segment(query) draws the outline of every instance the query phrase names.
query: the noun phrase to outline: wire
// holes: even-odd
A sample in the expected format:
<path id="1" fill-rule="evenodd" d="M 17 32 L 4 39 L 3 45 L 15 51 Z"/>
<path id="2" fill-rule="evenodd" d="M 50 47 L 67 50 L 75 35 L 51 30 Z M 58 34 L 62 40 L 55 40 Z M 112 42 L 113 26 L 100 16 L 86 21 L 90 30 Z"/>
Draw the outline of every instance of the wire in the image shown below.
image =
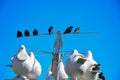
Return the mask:
<path id="1" fill-rule="evenodd" d="M 82 32 L 76 33 L 72 32 L 74 33 L 67 33 L 70 34 L 99 34 L 99 32 Z M 31 37 L 36 36 L 34 37 L 40 36 L 49 35 L 51 34 L 47 33 L 43 33 L 45 34 L 32 35 L 19 37 L 20 38 L 29 37 Z M 57 32 L 53 33 L 51 35 L 53 34 L 57 34 Z M 64 34 L 63 32 L 62 34 Z M 67 35 L 66 33 L 65 35 Z M 17 38 L 18 38 L 18 37 L 17 36 Z"/>

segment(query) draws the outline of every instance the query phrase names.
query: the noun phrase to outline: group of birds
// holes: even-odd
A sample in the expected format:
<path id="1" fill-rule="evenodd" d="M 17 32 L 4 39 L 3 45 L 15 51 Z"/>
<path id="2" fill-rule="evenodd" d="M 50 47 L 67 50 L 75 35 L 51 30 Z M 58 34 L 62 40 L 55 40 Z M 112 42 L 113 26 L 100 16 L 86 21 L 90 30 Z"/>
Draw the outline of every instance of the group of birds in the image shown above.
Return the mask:
<path id="1" fill-rule="evenodd" d="M 68 34 L 72 32 L 73 26 L 69 26 L 63 33 L 64 34 Z M 48 29 L 48 33 L 49 35 L 53 34 L 53 28 L 54 30 L 53 26 L 50 26 Z M 23 37 L 23 36 L 22 32 L 18 30 L 17 33 L 17 38 Z M 24 31 L 24 36 L 28 37 L 29 35 L 30 37 L 30 32 L 27 30 Z M 36 36 L 38 35 L 38 30 L 36 29 L 33 30 L 33 35 Z M 76 27 L 78 28 L 75 28 L 74 33 L 79 33 L 80 31 L 80 27 Z"/>
<path id="2" fill-rule="evenodd" d="M 68 27 L 66 30 L 65 30 L 63 34 L 68 34 L 72 32 L 73 26 Z M 75 28 L 74 33 L 79 33 L 80 31 L 80 27 L 76 27 L 78 28 Z"/>
<path id="3" fill-rule="evenodd" d="M 99 72 L 100 68 L 101 65 L 98 63 L 93 59 L 91 51 L 88 51 L 86 55 L 85 56 L 77 52 L 79 51 L 75 50 L 74 50 L 72 54 L 70 56 L 66 61 L 65 66 L 63 63 L 61 58 L 61 54 L 56 54 L 59 53 L 59 50 L 62 45 L 61 32 L 58 31 L 58 36 L 55 42 L 56 53 L 55 54 L 52 54 L 52 65 L 49 70 L 47 76 L 46 75 L 45 80 L 68 80 L 69 76 L 71 79 L 72 80 L 105 80 L 105 78 L 103 74 L 103 72 Z M 15 73 L 19 74 L 19 75 L 15 77 L 17 78 L 21 77 L 23 78 L 27 77 L 29 79 L 37 79 L 39 75 L 40 77 L 41 71 L 41 67 L 40 63 L 36 60 L 33 53 L 30 53 L 29 56 L 26 52 L 24 45 L 22 45 L 19 50 L 18 54 L 11 58 L 12 62 L 12 65 L 10 65 Z M 69 26 L 62 34 L 68 34 L 72 33 L 73 26 Z M 53 30 L 53 26 L 51 26 L 48 28 L 48 32 L 47 35 L 49 35 L 54 34 Z M 21 31 L 17 31 L 17 38 L 23 37 L 23 35 Z M 24 31 L 24 36 L 27 37 L 27 36 L 31 36 L 29 31 L 27 30 Z M 80 28 L 78 27 L 76 27 L 73 33 L 76 34 L 80 32 Z M 33 35 L 35 36 L 39 35 L 37 30 L 35 29 L 34 28 Z M 23 74 L 26 76 L 21 76 L 21 74 Z M 59 55 L 59 59 L 58 60 L 58 55 Z M 16 80 L 18 79 L 14 79 Z"/>
<path id="4" fill-rule="evenodd" d="M 68 26 L 70 27 L 67 27 L 63 34 L 68 34 L 72 32 L 73 26 Z M 50 26 L 48 30 L 49 35 L 53 33 L 53 26 Z M 75 28 L 74 33 L 79 33 L 80 31 L 80 27 L 76 27 L 78 28 Z"/>
<path id="5" fill-rule="evenodd" d="M 23 37 L 23 36 L 22 32 L 18 30 L 17 33 L 17 38 Z M 30 36 L 30 32 L 27 30 L 24 31 L 24 36 L 27 36 L 25 37 Z M 37 29 L 34 29 L 33 34 L 35 36 L 39 35 L 38 34 L 38 33 Z"/>

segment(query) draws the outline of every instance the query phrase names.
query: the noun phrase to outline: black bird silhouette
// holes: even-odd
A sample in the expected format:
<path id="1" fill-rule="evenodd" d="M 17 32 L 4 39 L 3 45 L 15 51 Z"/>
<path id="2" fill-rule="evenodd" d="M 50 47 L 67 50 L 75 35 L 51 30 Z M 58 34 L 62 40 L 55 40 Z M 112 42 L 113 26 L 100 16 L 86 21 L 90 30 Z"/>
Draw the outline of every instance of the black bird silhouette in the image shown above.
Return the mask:
<path id="1" fill-rule="evenodd" d="M 48 30 L 49 35 L 51 35 L 53 32 L 53 26 L 50 26 Z"/>
<path id="2" fill-rule="evenodd" d="M 34 28 L 33 35 L 36 36 L 38 35 L 38 31 L 35 29 Z"/>
<path id="3" fill-rule="evenodd" d="M 78 27 L 79 28 L 75 28 L 74 33 L 79 33 L 80 32 L 80 28 Z"/>
<path id="4" fill-rule="evenodd" d="M 105 80 L 105 78 L 102 72 L 99 74 L 99 78 L 102 80 Z"/>
<path id="5" fill-rule="evenodd" d="M 71 33 L 73 26 L 71 26 L 67 28 L 64 33 L 65 34 Z"/>
<path id="6" fill-rule="evenodd" d="M 28 30 L 25 30 L 24 33 L 25 36 L 30 36 L 30 34 Z"/>
<path id="7" fill-rule="evenodd" d="M 21 31 L 17 31 L 17 38 L 22 37 L 23 36 Z"/>

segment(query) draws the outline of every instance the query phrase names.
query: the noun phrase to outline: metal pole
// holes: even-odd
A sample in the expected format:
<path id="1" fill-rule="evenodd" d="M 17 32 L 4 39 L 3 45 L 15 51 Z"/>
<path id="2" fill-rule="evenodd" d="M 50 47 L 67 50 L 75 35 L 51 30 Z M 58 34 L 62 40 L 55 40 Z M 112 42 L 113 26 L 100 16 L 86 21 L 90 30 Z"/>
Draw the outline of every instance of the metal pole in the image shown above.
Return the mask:
<path id="1" fill-rule="evenodd" d="M 62 42 L 61 33 L 62 35 L 61 31 L 58 31 L 57 33 L 57 37 L 54 44 L 55 52 L 53 55 L 52 61 L 52 65 L 53 75 L 55 79 L 55 80 L 59 80 L 58 70 L 58 66 L 61 56 L 59 52 L 60 52 L 60 48 L 62 47 Z"/>

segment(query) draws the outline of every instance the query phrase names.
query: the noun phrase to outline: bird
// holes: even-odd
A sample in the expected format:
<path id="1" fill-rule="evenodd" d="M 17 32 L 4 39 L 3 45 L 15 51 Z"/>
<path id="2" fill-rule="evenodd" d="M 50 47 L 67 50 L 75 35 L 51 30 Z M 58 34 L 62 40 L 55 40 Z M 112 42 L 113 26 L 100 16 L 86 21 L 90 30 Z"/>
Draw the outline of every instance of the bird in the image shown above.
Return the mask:
<path id="1" fill-rule="evenodd" d="M 53 32 L 53 26 L 50 26 L 48 30 L 49 35 L 51 35 Z"/>
<path id="2" fill-rule="evenodd" d="M 30 34 L 28 30 L 25 30 L 24 33 L 25 36 L 30 36 Z"/>
<path id="3" fill-rule="evenodd" d="M 67 28 L 64 32 L 64 34 L 66 34 L 71 33 L 73 26 L 71 26 Z"/>
<path id="4" fill-rule="evenodd" d="M 105 78 L 103 74 L 103 72 L 99 73 L 99 76 L 100 80 L 105 80 Z"/>
<path id="5" fill-rule="evenodd" d="M 17 33 L 17 38 L 22 37 L 23 36 L 21 31 L 18 30 Z"/>
<path id="6" fill-rule="evenodd" d="M 79 33 L 80 32 L 80 28 L 78 26 L 76 29 L 75 27 L 74 33 Z"/>
<path id="7" fill-rule="evenodd" d="M 34 28 L 33 34 L 34 36 L 38 35 L 38 31 L 35 29 Z"/>

